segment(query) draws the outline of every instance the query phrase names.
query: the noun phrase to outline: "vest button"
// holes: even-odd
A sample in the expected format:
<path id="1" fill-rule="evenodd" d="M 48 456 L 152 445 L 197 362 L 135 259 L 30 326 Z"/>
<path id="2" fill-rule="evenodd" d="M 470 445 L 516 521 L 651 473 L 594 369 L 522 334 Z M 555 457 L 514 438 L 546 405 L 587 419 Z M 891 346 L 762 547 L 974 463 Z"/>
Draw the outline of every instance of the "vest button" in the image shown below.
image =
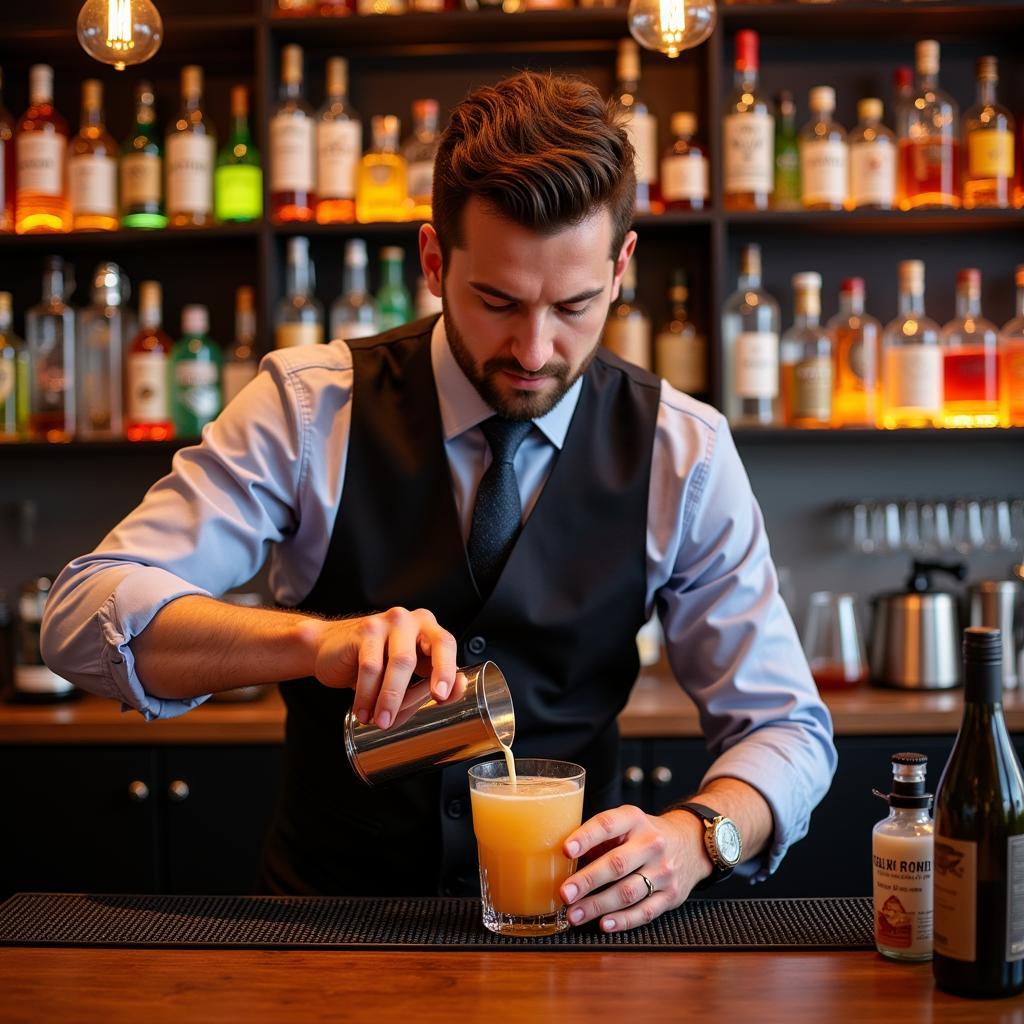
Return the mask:
<path id="1" fill-rule="evenodd" d="M 463 800 L 456 798 L 449 801 L 446 811 L 449 817 L 457 819 L 462 817 L 464 810 Z"/>
<path id="2" fill-rule="evenodd" d="M 470 654 L 478 656 L 484 653 L 487 645 L 485 639 L 481 636 L 472 636 L 467 642 L 466 647 Z"/>

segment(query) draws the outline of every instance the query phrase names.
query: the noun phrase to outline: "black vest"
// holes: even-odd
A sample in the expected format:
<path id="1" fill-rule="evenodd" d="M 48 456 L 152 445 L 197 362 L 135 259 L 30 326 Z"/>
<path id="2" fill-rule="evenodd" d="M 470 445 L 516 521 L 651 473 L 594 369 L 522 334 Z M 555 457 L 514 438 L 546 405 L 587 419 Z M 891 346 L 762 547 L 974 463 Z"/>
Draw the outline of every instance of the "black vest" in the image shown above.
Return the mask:
<path id="1" fill-rule="evenodd" d="M 384 610 L 394 605 L 429 608 L 457 640 L 460 666 L 493 659 L 508 680 L 516 712 L 515 755 L 565 759 L 587 769 L 585 816 L 620 802 L 617 719 L 639 670 L 634 636 L 645 619 L 647 513 L 651 455 L 659 398 L 659 380 L 601 350 L 587 371 L 565 443 L 489 599 L 482 602 L 471 574 L 453 495 L 430 356 L 433 318 L 350 344 L 355 365 L 351 429 L 341 505 L 320 577 L 300 608 L 329 616 Z M 415 895 L 474 892 L 478 882 L 465 764 L 370 789 L 355 776 L 344 754 L 343 722 L 353 691 L 327 688 L 310 679 L 281 684 L 287 708 L 285 789 L 265 850 L 263 887 L 283 893 Z"/>

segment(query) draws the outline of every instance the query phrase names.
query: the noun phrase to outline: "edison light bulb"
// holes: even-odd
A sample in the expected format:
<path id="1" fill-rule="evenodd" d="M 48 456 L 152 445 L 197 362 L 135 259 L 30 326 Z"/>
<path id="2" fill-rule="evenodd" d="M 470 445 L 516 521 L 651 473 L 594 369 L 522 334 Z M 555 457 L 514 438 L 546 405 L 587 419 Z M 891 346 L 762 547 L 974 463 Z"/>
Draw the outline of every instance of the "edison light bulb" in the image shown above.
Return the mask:
<path id="1" fill-rule="evenodd" d="M 628 21 L 630 32 L 639 44 L 648 49 L 662 52 L 671 58 L 677 57 L 682 50 L 696 47 L 707 39 L 713 31 L 717 20 L 717 10 L 715 0 L 631 0 L 628 10 Z"/>
<path id="2" fill-rule="evenodd" d="M 77 21 L 77 34 L 79 42 L 88 54 L 99 61 L 112 65 L 118 70 L 124 70 L 126 66 L 144 62 L 156 53 L 162 43 L 163 29 L 161 17 L 151 0 L 86 0 L 79 13 Z"/>

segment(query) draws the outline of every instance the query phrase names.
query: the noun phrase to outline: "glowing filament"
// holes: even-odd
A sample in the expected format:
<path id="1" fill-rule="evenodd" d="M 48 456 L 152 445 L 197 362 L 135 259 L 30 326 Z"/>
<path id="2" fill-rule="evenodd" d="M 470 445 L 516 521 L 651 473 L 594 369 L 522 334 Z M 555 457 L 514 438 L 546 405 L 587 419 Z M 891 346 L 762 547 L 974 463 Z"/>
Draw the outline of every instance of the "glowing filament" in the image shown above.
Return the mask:
<path id="1" fill-rule="evenodd" d="M 678 56 L 680 45 L 684 37 L 686 24 L 685 0 L 660 0 L 660 22 L 661 34 L 666 53 L 670 57 Z"/>
<path id="2" fill-rule="evenodd" d="M 108 0 L 107 36 L 106 45 L 110 48 L 117 51 L 131 50 L 134 46 L 131 6 L 131 0 Z"/>

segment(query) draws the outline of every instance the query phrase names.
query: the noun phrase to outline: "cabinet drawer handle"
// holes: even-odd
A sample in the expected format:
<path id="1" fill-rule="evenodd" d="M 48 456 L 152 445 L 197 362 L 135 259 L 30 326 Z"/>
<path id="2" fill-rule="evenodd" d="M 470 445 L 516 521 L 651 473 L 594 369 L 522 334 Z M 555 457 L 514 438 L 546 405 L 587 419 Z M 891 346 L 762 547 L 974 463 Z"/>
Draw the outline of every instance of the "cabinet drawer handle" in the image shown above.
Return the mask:
<path id="1" fill-rule="evenodd" d="M 658 766 L 651 771 L 651 780 L 655 786 L 663 786 L 667 785 L 672 781 L 673 775 L 671 769 L 666 766 Z"/>
<path id="2" fill-rule="evenodd" d="M 632 765 L 626 768 L 623 773 L 623 779 L 626 786 L 635 787 L 642 785 L 644 778 L 644 774 L 643 770 L 640 766 Z"/>
<path id="3" fill-rule="evenodd" d="M 168 796 L 171 801 L 179 803 L 185 801 L 190 796 L 190 788 L 186 781 L 180 780 L 173 780 L 168 787 Z"/>
<path id="4" fill-rule="evenodd" d="M 150 793 L 148 785 L 144 782 L 140 780 L 134 780 L 129 784 L 128 791 L 128 795 L 130 800 L 135 803 L 142 803 L 148 800 Z"/>

